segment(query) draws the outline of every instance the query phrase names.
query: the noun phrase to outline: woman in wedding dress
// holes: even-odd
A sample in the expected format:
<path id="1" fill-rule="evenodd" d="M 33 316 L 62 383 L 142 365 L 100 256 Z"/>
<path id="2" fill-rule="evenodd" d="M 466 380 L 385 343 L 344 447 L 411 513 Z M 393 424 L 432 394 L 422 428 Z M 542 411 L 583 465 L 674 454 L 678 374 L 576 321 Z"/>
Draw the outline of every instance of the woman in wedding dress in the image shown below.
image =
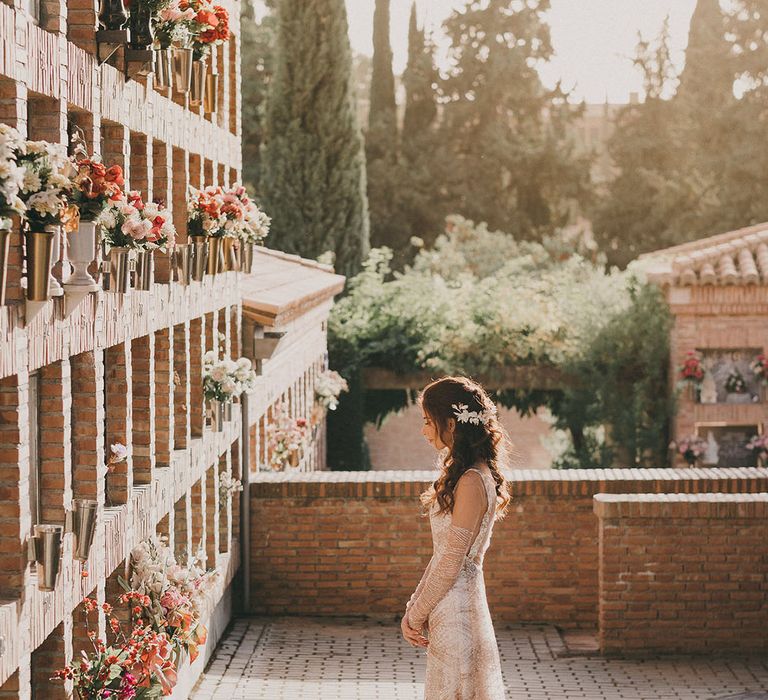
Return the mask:
<path id="1" fill-rule="evenodd" d="M 495 406 L 481 386 L 464 377 L 447 377 L 429 384 L 422 393 L 420 400 L 424 421 L 422 433 L 435 450 L 445 451 L 440 474 L 430 489 L 420 497 L 429 512 L 433 543 L 433 555 L 415 591 L 408 602 L 401 626 L 402 634 L 410 644 L 427 648 L 427 665 L 425 683 L 425 700 L 505 700 L 498 648 L 487 602 L 482 569 L 484 555 L 489 545 L 494 522 L 502 517 L 510 500 L 501 468 L 506 451 L 506 436 L 497 418 Z"/>

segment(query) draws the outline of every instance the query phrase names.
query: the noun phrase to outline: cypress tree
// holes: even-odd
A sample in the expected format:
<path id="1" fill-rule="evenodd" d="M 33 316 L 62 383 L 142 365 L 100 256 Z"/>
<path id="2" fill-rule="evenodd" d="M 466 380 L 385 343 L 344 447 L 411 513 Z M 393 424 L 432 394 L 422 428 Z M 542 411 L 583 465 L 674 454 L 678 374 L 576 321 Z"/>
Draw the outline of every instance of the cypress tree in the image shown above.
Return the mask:
<path id="1" fill-rule="evenodd" d="M 432 125 L 437 115 L 435 85 L 438 77 L 434 59 L 434 49 L 430 42 L 427 42 L 424 28 L 418 29 L 415 1 L 411 8 L 408 39 L 408 59 L 403 78 L 406 94 L 406 100 L 402 134 L 403 150 L 406 154 L 419 148 L 421 138 Z"/>
<path id="2" fill-rule="evenodd" d="M 336 269 L 343 274 L 355 275 L 369 249 L 369 227 L 363 142 L 356 116 L 351 76 L 351 56 L 345 0 L 280 0 L 277 11 L 275 72 L 268 99 L 261 178 L 265 209 L 272 218 L 271 240 L 284 250 L 314 258 L 329 250 L 336 254 Z"/>
<path id="3" fill-rule="evenodd" d="M 366 137 L 366 152 L 369 162 L 380 158 L 395 159 L 397 144 L 397 118 L 394 77 L 392 65 L 393 57 L 390 42 L 390 0 L 376 0 L 374 16 L 373 35 L 373 52 L 368 129 Z"/>

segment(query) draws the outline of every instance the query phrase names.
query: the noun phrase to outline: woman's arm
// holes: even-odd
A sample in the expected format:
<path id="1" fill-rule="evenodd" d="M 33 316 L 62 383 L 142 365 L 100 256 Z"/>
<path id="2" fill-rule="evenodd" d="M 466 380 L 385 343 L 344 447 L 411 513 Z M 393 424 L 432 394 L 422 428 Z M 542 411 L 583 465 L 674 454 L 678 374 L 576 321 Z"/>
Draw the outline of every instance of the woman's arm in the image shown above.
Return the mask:
<path id="1" fill-rule="evenodd" d="M 462 568 L 465 557 L 471 546 L 475 531 L 488 507 L 486 492 L 480 475 L 475 472 L 468 472 L 460 478 L 455 491 L 455 501 L 446 543 L 439 556 L 434 556 L 431 562 L 420 592 L 407 609 L 408 624 L 413 629 L 417 630 L 421 629 L 432 611 L 453 586 Z M 475 477 L 467 477 L 471 473 Z"/>
<path id="2" fill-rule="evenodd" d="M 434 560 L 434 555 L 428 563 L 422 576 L 415 590 L 408 601 L 406 605 L 406 614 L 407 614 L 411 606 L 416 598 L 420 595 L 430 571 Z"/>

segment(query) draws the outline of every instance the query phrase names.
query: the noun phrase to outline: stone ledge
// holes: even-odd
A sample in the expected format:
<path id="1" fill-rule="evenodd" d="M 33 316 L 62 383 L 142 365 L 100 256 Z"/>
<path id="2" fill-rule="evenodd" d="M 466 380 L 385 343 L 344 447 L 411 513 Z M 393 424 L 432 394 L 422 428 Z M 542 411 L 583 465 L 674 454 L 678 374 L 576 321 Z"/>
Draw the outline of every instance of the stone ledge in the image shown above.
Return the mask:
<path id="1" fill-rule="evenodd" d="M 593 512 L 601 519 L 654 518 L 761 519 L 768 517 L 768 492 L 760 493 L 703 493 L 645 494 L 598 494 L 593 497 Z"/>
<path id="2" fill-rule="evenodd" d="M 506 471 L 512 497 L 545 495 L 581 497 L 586 499 L 600 493 L 621 494 L 636 492 L 671 491 L 675 493 L 754 493 L 768 491 L 768 468 L 698 469 L 677 469 L 514 470 Z M 437 475 L 436 470 L 391 470 L 387 471 L 333 472 L 259 472 L 251 475 L 251 498 L 324 497 L 391 498 L 416 496 L 431 484 Z"/>

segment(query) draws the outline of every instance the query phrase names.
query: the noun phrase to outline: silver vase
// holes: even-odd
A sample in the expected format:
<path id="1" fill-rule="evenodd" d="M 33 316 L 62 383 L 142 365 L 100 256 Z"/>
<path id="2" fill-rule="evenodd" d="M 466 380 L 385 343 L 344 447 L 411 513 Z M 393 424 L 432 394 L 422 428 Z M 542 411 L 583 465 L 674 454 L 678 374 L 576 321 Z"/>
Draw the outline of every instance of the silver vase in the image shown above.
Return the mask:
<path id="1" fill-rule="evenodd" d="M 215 400 L 210 400 L 209 405 L 208 412 L 211 426 L 214 431 L 219 432 L 223 431 L 225 410 L 226 402 L 222 402 Z"/>
<path id="2" fill-rule="evenodd" d="M 128 292 L 130 288 L 130 249 L 126 247 L 114 247 L 109 249 L 108 258 L 108 282 L 107 291 L 114 293 L 119 293 L 123 294 Z"/>
<path id="3" fill-rule="evenodd" d="M 228 401 L 223 403 L 223 420 L 226 422 L 230 422 L 232 419 L 232 413 L 233 413 L 232 409 L 233 405 L 232 401 Z"/>
<path id="4" fill-rule="evenodd" d="M 194 248 L 192 244 L 176 244 L 173 253 L 173 261 L 176 274 L 176 281 L 183 286 L 187 286 L 192 279 L 192 275 L 194 259 Z"/>
<path id="5" fill-rule="evenodd" d="M 61 553 L 61 545 L 63 533 L 63 526 L 42 524 L 34 526 L 34 542 L 36 566 L 39 590 L 50 591 L 55 590 L 60 567 Z"/>
<path id="6" fill-rule="evenodd" d="M 5 305 L 7 282 L 7 278 L 8 260 L 10 248 L 11 229 L 0 229 L 0 306 Z"/>
<path id="7" fill-rule="evenodd" d="M 205 78 L 206 72 L 206 63 L 204 59 L 201 59 L 192 61 L 192 75 L 189 96 L 189 103 L 194 106 L 198 106 L 203 102 L 206 84 Z"/>
<path id="8" fill-rule="evenodd" d="M 153 62 L 154 82 L 156 87 L 160 89 L 168 89 L 172 87 L 173 83 L 173 63 L 172 50 L 169 48 L 155 48 L 153 51 Z"/>
<path id="9" fill-rule="evenodd" d="M 96 223 L 91 221 L 81 221 L 77 230 L 70 232 L 69 237 L 68 257 L 73 269 L 73 274 L 68 278 L 65 286 L 70 290 L 76 291 L 93 292 L 98 291 L 99 286 L 88 271 L 90 265 L 96 258 Z"/>
<path id="10" fill-rule="evenodd" d="M 191 244 L 194 250 L 193 258 L 192 279 L 195 281 L 202 281 L 206 273 L 209 253 L 209 245 L 207 236 L 191 236 L 190 239 L 192 242 Z"/>
<path id="11" fill-rule="evenodd" d="M 75 545 L 74 558 L 80 561 L 87 561 L 94 536 L 97 519 L 97 501 L 89 499 L 74 499 L 73 503 L 74 515 L 73 529 L 75 536 Z"/>
<path id="12" fill-rule="evenodd" d="M 193 53 L 192 48 L 172 47 L 173 71 L 173 84 L 176 91 L 185 94 L 189 92 L 191 86 Z"/>
<path id="13" fill-rule="evenodd" d="M 242 271 L 249 274 L 252 272 L 254 243 L 246 242 L 241 242 L 241 251 L 242 249 L 241 257 Z"/>
<path id="14" fill-rule="evenodd" d="M 150 250 L 138 250 L 136 256 L 136 263 L 134 279 L 134 289 L 141 291 L 150 291 L 154 278 L 154 251 Z"/>

